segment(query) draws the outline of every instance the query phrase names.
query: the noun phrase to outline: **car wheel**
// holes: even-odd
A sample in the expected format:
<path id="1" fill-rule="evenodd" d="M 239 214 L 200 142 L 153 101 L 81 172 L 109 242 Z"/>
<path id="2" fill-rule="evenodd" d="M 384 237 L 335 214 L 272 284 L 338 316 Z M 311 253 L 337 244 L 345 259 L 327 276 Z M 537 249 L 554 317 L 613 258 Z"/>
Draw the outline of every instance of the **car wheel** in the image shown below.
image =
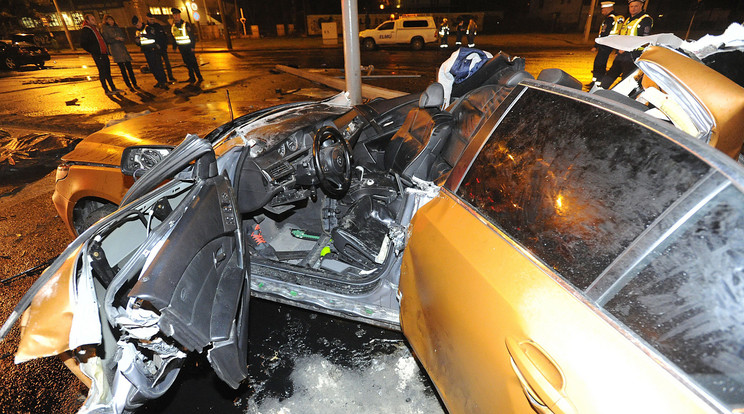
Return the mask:
<path id="1" fill-rule="evenodd" d="M 374 39 L 370 38 L 365 38 L 362 44 L 364 49 L 370 51 L 370 50 L 374 50 L 376 46 Z"/>
<path id="2" fill-rule="evenodd" d="M 411 48 L 414 50 L 420 50 L 424 48 L 424 42 L 422 38 L 418 37 L 411 39 Z"/>
<path id="3" fill-rule="evenodd" d="M 43 62 L 39 63 L 36 64 L 36 65 L 38 69 L 44 69 L 45 67 L 45 63 Z"/>
<path id="4" fill-rule="evenodd" d="M 83 202 L 85 203 L 79 208 L 76 206 L 73 219 L 73 225 L 78 235 L 83 233 L 87 229 L 99 220 L 117 210 L 118 206 L 112 203 L 91 200 Z"/>
<path id="5" fill-rule="evenodd" d="M 4 59 L 4 66 L 8 69 L 13 70 L 17 69 L 18 65 L 16 60 L 15 59 L 15 58 L 9 56 Z"/>

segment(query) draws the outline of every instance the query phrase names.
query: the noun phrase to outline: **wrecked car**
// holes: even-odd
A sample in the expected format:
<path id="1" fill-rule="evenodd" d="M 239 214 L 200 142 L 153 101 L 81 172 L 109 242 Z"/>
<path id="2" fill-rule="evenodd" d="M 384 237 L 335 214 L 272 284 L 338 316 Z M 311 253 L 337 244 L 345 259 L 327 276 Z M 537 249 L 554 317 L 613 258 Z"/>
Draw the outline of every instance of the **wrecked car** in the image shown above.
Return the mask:
<path id="1" fill-rule="evenodd" d="M 19 320 L 23 330 L 15 362 L 62 353 L 71 369 L 91 387 L 82 411 L 128 411 L 162 395 L 174 382 L 188 352 L 204 352 L 219 377 L 234 388 L 246 377 L 248 301 L 251 295 L 403 332 L 451 412 L 737 412 L 744 408 L 742 301 L 744 169 L 729 155 L 706 143 L 703 135 L 686 132 L 670 119 L 619 99 L 581 91 L 581 83 L 561 70 L 546 70 L 535 79 L 524 70 L 524 60 L 499 54 L 485 62 L 479 71 L 447 92 L 436 82 L 420 94 L 350 106 L 343 94 L 326 101 L 279 106 L 231 121 L 202 138 L 192 134 L 155 164 L 147 156 L 148 146 L 127 148 L 122 155 L 122 171 L 138 177 L 115 211 L 85 230 L 39 278 L 0 330 L 1 337 Z M 697 62 L 668 60 L 654 80 L 673 101 L 671 90 L 695 90 L 698 84 L 682 85 L 676 74 Z M 716 125 L 721 132 L 744 118 L 744 104 L 736 100 Z M 700 67 L 697 73 L 726 88 L 742 88 Z M 699 102 L 682 110 L 711 111 Z"/>
<path id="2" fill-rule="evenodd" d="M 123 197 L 134 182 L 134 177 L 121 173 L 121 154 L 126 147 L 135 145 L 146 146 L 150 149 L 142 155 L 145 163 L 156 163 L 184 139 L 183 129 L 188 128 L 191 133 L 205 135 L 218 126 L 230 121 L 230 106 L 225 102 L 213 102 L 208 104 L 195 104 L 166 109 L 152 113 L 148 111 L 110 125 L 86 137 L 71 151 L 62 157 L 62 163 L 57 167 L 52 201 L 64 224 L 73 236 L 77 236 L 94 223 L 117 209 Z"/>
<path id="3" fill-rule="evenodd" d="M 24 65 L 33 65 L 42 70 L 51 58 L 46 48 L 37 45 L 28 41 L 27 37 L 23 35 L 14 35 L 12 40 L 0 40 L 0 62 L 3 68 L 10 70 L 15 70 Z"/>

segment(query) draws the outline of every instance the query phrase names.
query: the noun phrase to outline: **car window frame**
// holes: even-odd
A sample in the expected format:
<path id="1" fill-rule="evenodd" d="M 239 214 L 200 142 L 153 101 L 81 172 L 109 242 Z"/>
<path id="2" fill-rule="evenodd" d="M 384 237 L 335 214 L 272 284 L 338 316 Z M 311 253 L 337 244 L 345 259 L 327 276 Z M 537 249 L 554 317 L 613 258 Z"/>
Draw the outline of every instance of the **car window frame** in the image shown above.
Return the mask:
<path id="1" fill-rule="evenodd" d="M 395 22 L 393 21 L 386 21 L 376 28 L 376 30 L 381 31 L 391 31 L 395 29 Z M 391 25 L 389 26 L 391 27 L 382 27 L 387 24 Z"/>
<path id="2" fill-rule="evenodd" d="M 640 111 L 601 97 L 540 81 L 527 80 L 519 83 L 473 138 L 443 186 L 443 190 L 452 198 L 539 268 L 565 290 L 571 294 L 648 356 L 657 361 L 660 366 L 695 395 L 719 412 L 730 412 L 722 403 L 690 378 L 684 371 L 643 339 L 640 335 L 613 316 L 604 308 L 603 303 L 630 280 L 633 275 L 625 277 L 628 272 L 632 272 L 635 265 L 649 254 L 667 237 L 682 223 L 691 218 L 697 206 L 718 194 L 722 187 L 732 185 L 744 193 L 744 171 L 737 163 L 716 149 L 673 127 Z M 616 114 L 651 130 L 685 149 L 711 167 L 707 174 L 668 208 L 603 270 L 593 283 L 584 290 L 578 289 L 538 257 L 492 223 L 481 213 L 458 195 L 457 191 L 464 178 L 495 129 L 529 87 L 584 102 Z"/>

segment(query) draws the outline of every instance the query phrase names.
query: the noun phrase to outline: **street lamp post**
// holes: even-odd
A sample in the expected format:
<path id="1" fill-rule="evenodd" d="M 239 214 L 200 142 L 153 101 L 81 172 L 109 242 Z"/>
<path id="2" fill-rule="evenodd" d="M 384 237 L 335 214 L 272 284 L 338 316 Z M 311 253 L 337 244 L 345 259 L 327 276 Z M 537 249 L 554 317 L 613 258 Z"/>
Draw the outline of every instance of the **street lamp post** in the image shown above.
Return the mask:
<path id="1" fill-rule="evenodd" d="M 58 17 L 60 20 L 63 26 L 69 46 L 72 51 L 76 51 L 72 41 L 71 36 L 71 35 L 64 19 L 58 5 L 57 0 L 53 0 L 57 13 Z"/>
<path id="2" fill-rule="evenodd" d="M 219 9 L 225 37 L 226 41 L 226 45 L 228 50 L 232 50 L 232 45 L 226 20 L 226 15 L 224 11 L 224 7 L 223 2 L 222 0 L 218 0 Z"/>
<path id="3" fill-rule="evenodd" d="M 596 0 L 592 0 L 591 3 L 587 19 L 584 30 L 584 43 L 588 42 L 589 36 L 589 34 L 591 30 L 591 25 L 593 18 L 593 13 L 595 9 L 596 5 Z"/>
<path id="4" fill-rule="evenodd" d="M 356 105 L 361 103 L 361 65 L 359 41 L 358 18 L 358 9 L 356 0 L 342 0 L 342 10 L 343 30 L 344 50 L 345 72 L 346 88 L 352 105 Z"/>

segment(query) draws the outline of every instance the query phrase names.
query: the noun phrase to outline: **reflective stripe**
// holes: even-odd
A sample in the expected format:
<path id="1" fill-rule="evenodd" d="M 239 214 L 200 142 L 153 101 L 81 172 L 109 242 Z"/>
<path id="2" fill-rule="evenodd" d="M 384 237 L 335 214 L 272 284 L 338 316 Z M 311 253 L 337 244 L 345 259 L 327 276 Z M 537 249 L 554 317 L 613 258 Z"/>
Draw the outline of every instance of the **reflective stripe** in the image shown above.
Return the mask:
<path id="1" fill-rule="evenodd" d="M 181 45 L 190 44 L 191 40 L 187 32 L 186 28 L 186 24 L 182 24 L 180 28 L 174 25 L 172 28 L 172 33 L 176 42 L 176 44 Z"/>
<path id="2" fill-rule="evenodd" d="M 143 29 L 142 31 L 136 31 L 135 36 L 140 39 L 139 40 L 139 45 L 141 46 L 145 46 L 150 45 L 155 43 L 155 39 L 147 37 L 146 33 Z"/>
<path id="3" fill-rule="evenodd" d="M 607 16 L 613 19 L 612 27 L 608 35 L 619 35 L 624 22 L 624 18 L 622 15 L 616 16 L 613 12 Z M 606 18 L 602 23 L 599 32 L 598 37 L 601 37 L 606 28 Z"/>
<path id="4" fill-rule="evenodd" d="M 614 21 L 612 29 L 610 32 L 610 35 L 615 35 L 620 34 L 624 21 L 624 20 L 623 16 L 618 16 L 612 15 Z"/>
<path id="5" fill-rule="evenodd" d="M 623 26 L 620 32 L 621 35 L 627 35 L 636 36 L 638 35 L 637 31 L 641 21 L 645 18 L 650 18 L 650 15 L 645 14 L 637 18 L 626 22 Z"/>

